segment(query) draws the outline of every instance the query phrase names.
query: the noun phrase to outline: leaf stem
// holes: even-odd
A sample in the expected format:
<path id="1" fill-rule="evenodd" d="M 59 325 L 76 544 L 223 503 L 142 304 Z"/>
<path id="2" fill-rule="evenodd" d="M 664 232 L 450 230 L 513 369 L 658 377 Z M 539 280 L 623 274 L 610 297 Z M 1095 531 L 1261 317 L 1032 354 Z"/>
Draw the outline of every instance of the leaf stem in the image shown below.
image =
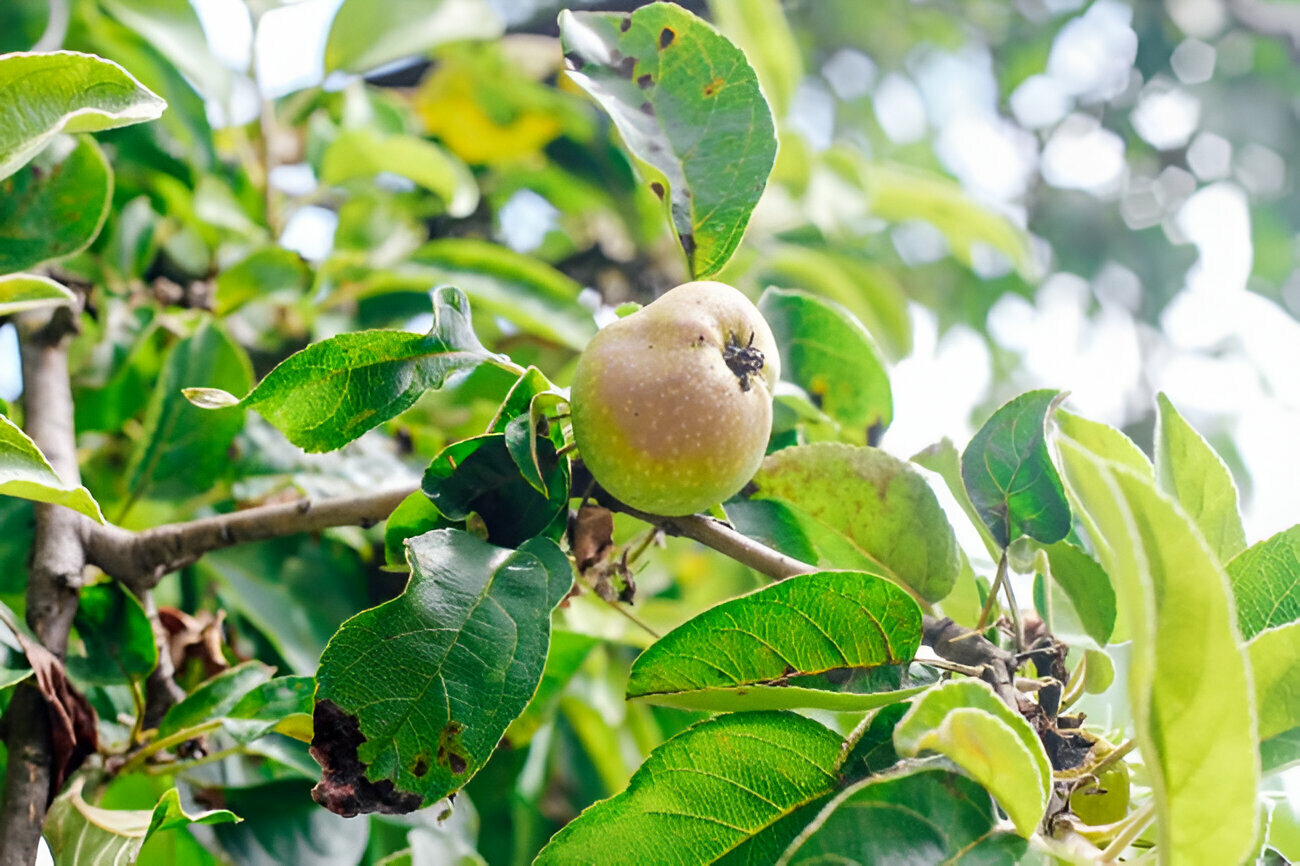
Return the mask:
<path id="1" fill-rule="evenodd" d="M 994 582 L 989 591 L 974 630 L 976 632 L 983 632 L 986 628 L 991 611 L 1000 590 L 1007 577 L 1008 557 L 1008 551 L 1004 548 L 1000 557 Z"/>
<path id="2" fill-rule="evenodd" d="M 221 726 L 221 721 L 217 719 L 187 728 L 162 738 L 153 741 L 143 746 L 129 758 L 118 770 L 118 775 L 126 774 L 139 769 L 148 758 L 160 751 L 190 740 L 217 729 Z"/>
<path id="3" fill-rule="evenodd" d="M 1104 863 L 1115 862 L 1124 851 L 1146 828 L 1154 817 L 1155 805 L 1153 801 L 1150 801 L 1118 823 L 1125 825 L 1101 853 L 1099 860 Z"/>

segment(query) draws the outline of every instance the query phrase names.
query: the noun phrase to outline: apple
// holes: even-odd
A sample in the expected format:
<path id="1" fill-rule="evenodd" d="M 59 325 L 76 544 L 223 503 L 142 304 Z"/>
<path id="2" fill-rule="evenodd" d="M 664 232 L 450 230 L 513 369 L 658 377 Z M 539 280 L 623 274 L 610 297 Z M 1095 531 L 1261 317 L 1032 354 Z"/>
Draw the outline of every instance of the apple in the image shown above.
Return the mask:
<path id="1" fill-rule="evenodd" d="M 706 509 L 734 495 L 753 477 L 763 459 L 772 425 L 772 394 L 779 375 L 779 357 L 772 331 L 752 302 L 737 290 L 720 282 L 698 281 L 677 286 L 643 308 L 599 330 L 579 359 L 571 389 L 570 402 L 574 440 L 588 469 L 603 489 L 633 508 L 663 516 L 680 516 Z"/>

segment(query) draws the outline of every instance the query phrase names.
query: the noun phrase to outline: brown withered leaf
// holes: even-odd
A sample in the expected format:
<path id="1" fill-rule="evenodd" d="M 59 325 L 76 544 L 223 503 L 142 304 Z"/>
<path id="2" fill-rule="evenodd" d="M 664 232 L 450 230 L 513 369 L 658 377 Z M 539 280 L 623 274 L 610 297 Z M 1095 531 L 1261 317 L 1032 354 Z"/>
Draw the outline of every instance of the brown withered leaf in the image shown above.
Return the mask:
<path id="1" fill-rule="evenodd" d="M 52 751 L 52 767 L 51 796 L 62 788 L 64 783 L 98 747 L 96 712 L 85 697 L 69 681 L 62 661 L 42 645 L 18 629 L 12 629 L 33 670 L 36 685 L 45 700 L 49 717 Z"/>
<path id="2" fill-rule="evenodd" d="M 185 670 L 187 662 L 195 661 L 202 664 L 205 680 L 228 669 L 229 665 L 223 652 L 223 627 L 225 616 L 225 610 L 218 610 L 215 615 L 207 611 L 192 615 L 173 607 L 159 607 L 158 618 L 168 636 L 168 643 L 174 671 L 181 672 Z"/>
<path id="3" fill-rule="evenodd" d="M 358 749 L 366 740 L 355 717 L 348 714 L 332 701 L 325 700 L 316 702 L 314 713 L 314 730 L 310 753 L 322 768 L 322 780 L 312 790 L 312 797 L 320 805 L 341 816 L 352 817 L 362 813 L 406 814 L 420 808 L 423 799 L 418 794 L 398 791 L 390 780 L 371 781 L 365 777 L 365 767 L 358 758 Z"/>
<path id="4" fill-rule="evenodd" d="M 592 505 L 582 505 L 571 527 L 571 547 L 579 573 L 584 573 L 590 568 L 604 559 L 613 548 L 613 513 L 608 509 Z"/>

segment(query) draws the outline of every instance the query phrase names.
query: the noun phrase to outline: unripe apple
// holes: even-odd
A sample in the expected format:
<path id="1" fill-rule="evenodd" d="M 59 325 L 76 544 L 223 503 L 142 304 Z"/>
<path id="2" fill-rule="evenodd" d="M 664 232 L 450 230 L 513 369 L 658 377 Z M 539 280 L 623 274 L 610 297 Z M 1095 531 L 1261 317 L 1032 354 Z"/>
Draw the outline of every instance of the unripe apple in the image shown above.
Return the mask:
<path id="1" fill-rule="evenodd" d="M 753 303 L 736 289 L 715 281 L 695 281 L 676 287 L 642 309 L 603 328 L 579 358 L 571 390 L 572 429 L 583 460 L 596 481 L 617 499 L 644 512 L 679 517 L 708 508 L 735 494 L 753 477 L 763 458 L 771 430 L 773 390 L 779 376 L 779 356 L 772 332 Z"/>

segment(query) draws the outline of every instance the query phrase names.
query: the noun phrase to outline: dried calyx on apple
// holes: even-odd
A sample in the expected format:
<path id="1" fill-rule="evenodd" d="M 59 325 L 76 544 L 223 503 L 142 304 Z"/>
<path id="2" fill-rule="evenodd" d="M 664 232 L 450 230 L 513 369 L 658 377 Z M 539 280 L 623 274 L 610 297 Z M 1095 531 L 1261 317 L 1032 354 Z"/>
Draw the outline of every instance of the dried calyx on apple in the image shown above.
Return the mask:
<path id="1" fill-rule="evenodd" d="M 652 514 L 679 516 L 706 509 L 734 495 L 753 477 L 763 458 L 771 430 L 773 389 L 779 377 L 779 356 L 772 332 L 754 304 L 736 289 L 718 282 L 698 281 L 677 286 L 644 308 L 601 329 L 580 357 L 571 389 L 572 426 L 578 449 L 593 478 L 612 495 L 627 505 Z"/>

